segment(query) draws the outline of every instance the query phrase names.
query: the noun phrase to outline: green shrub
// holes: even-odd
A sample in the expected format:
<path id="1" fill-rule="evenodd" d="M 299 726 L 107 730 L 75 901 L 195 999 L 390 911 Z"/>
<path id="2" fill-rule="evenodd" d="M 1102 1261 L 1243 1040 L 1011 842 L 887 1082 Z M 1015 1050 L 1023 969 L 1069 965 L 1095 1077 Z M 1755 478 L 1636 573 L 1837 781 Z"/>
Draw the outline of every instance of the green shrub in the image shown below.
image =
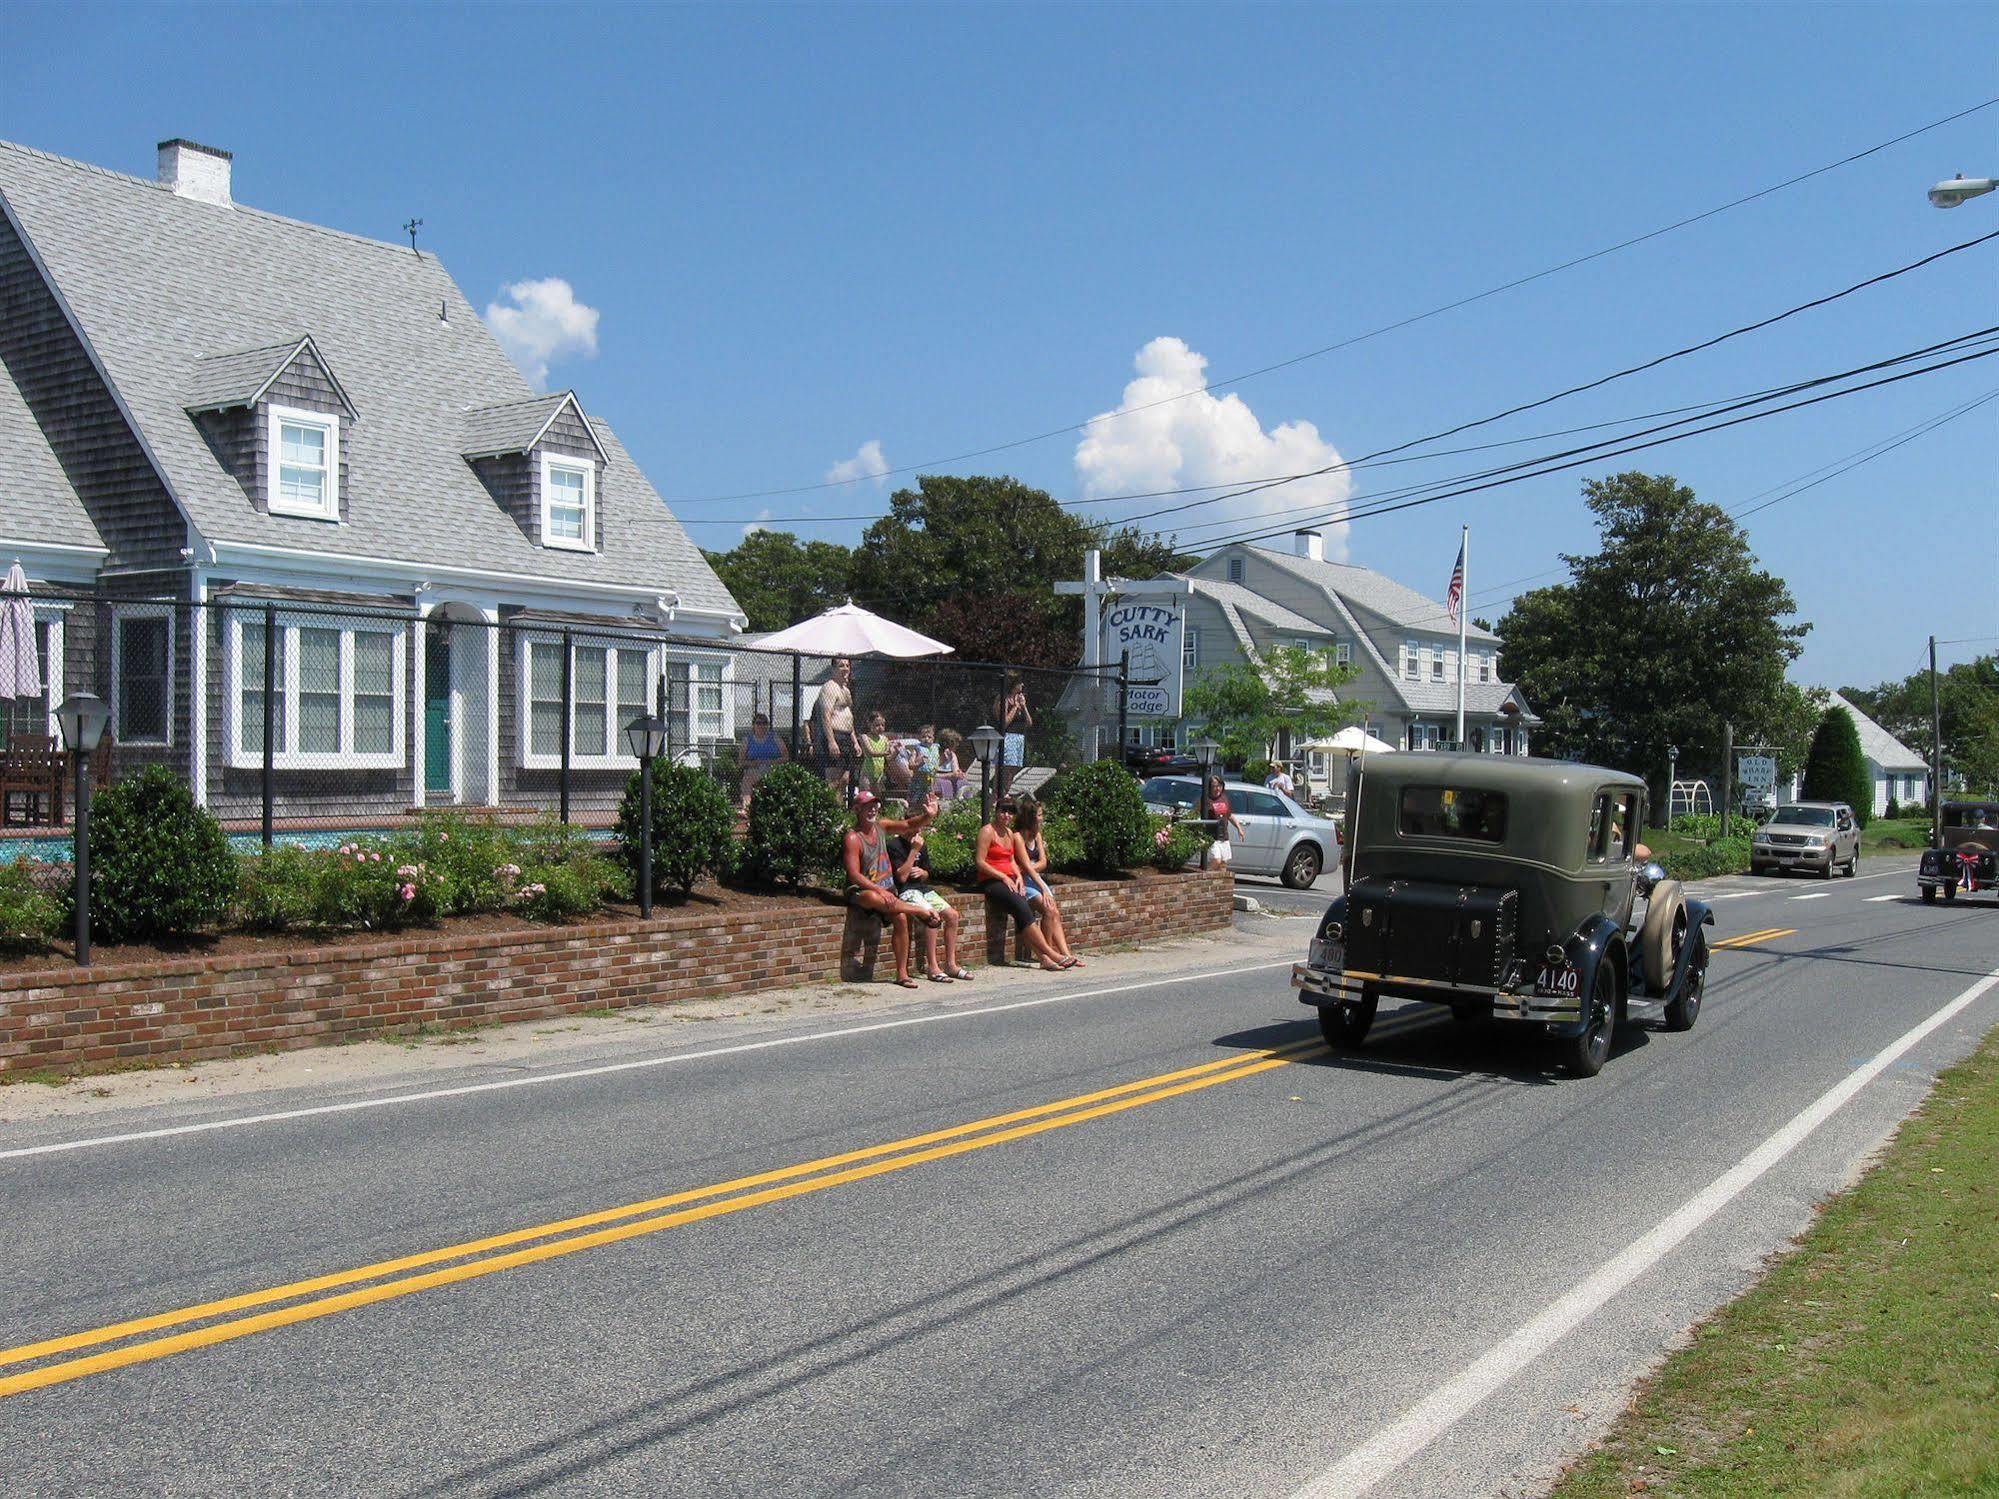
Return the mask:
<path id="1" fill-rule="evenodd" d="M 443 884 L 429 868 L 409 858 L 405 839 L 350 841 L 335 850 L 308 850 L 284 844 L 241 861 L 237 899 L 240 920 L 246 928 L 262 931 L 362 929 L 387 932 L 433 922 L 439 914 L 438 896 Z"/>
<path id="2" fill-rule="evenodd" d="M 1060 810 L 1074 819 L 1081 845 L 1082 866 L 1087 872 L 1103 875 L 1119 874 L 1151 856 L 1152 823 L 1136 777 L 1114 761 L 1102 760 L 1074 768 L 1064 780 Z"/>
<path id="3" fill-rule="evenodd" d="M 263 853 L 240 858 L 236 916 L 245 929 L 262 932 L 281 932 L 311 926 L 314 921 L 316 884 L 323 856 L 290 844 L 278 844 Z"/>
<path id="4" fill-rule="evenodd" d="M 15 951 L 38 949 L 62 931 L 68 915 L 67 904 L 45 886 L 61 876 L 51 867 L 46 874 L 34 860 L 20 859 L 0 866 L 0 947 Z"/>
<path id="5" fill-rule="evenodd" d="M 90 895 L 93 932 L 107 942 L 183 937 L 216 925 L 225 916 L 237 885 L 236 863 L 218 820 L 195 804 L 185 783 L 166 766 L 150 766 L 108 788 L 95 801 L 91 826 Z"/>
<path id="6" fill-rule="evenodd" d="M 1886 801 L 1883 815 L 1886 820 L 1900 820 L 1903 815 L 1903 808 L 1896 797 L 1890 796 Z"/>
<path id="7" fill-rule="evenodd" d="M 700 878 L 724 865 L 733 828 L 734 814 L 728 794 L 701 769 L 654 760 L 652 767 L 652 868 L 654 896 L 688 892 Z M 640 780 L 637 771 L 631 776 L 615 825 L 615 840 L 623 863 L 636 880 L 640 856 Z"/>
<path id="8" fill-rule="evenodd" d="M 801 765 L 785 762 L 772 768 L 756 786 L 749 803 L 745 836 L 737 856 L 739 875 L 750 883 L 797 886 L 817 872 L 838 867 L 845 823 L 837 795 L 820 777 Z"/>
<path id="9" fill-rule="evenodd" d="M 1672 879 L 1687 881 L 1746 872 L 1751 866 L 1751 841 L 1748 836 L 1736 835 L 1724 840 L 1719 839 L 1704 846 L 1665 853 L 1657 859 Z"/>
<path id="10" fill-rule="evenodd" d="M 1813 737 L 1803 773 L 1802 794 L 1805 800 L 1845 802 L 1851 807 L 1857 820 L 1864 827 L 1872 813 L 1872 782 L 1852 715 L 1836 704 L 1826 710 Z"/>
<path id="11" fill-rule="evenodd" d="M 1269 759 L 1257 758 L 1248 760 L 1242 766 L 1241 779 L 1261 786 L 1269 777 L 1272 771 L 1272 763 Z"/>
<path id="12" fill-rule="evenodd" d="M 933 882 L 963 885 L 974 882 L 976 837 L 981 824 L 979 803 L 969 800 L 952 804 L 933 822 L 922 830 L 926 841 L 924 864 L 930 871 Z"/>
<path id="13" fill-rule="evenodd" d="M 515 910 L 532 919 L 548 921 L 568 920 L 594 911 L 625 885 L 626 873 L 606 859 L 585 857 L 571 861 L 529 866 L 515 895 Z"/>
<path id="14" fill-rule="evenodd" d="M 1080 829 L 1073 816 L 1053 808 L 1044 808 L 1042 816 L 1042 840 L 1051 870 L 1069 873 L 1081 871 L 1084 866 L 1084 853 Z"/>
<path id="15" fill-rule="evenodd" d="M 490 818 L 475 819 L 456 813 L 427 813 L 420 820 L 415 832 L 393 839 L 397 863 L 423 866 L 429 875 L 430 898 L 440 914 L 457 916 L 505 909 L 513 899 L 511 886 L 497 873 L 500 869 L 530 862 L 521 830 L 510 828 Z M 547 828 L 564 828 L 550 819 Z M 578 830 L 563 829 L 581 840 Z"/>
<path id="16" fill-rule="evenodd" d="M 1151 838 L 1151 852 L 1147 860 L 1153 867 L 1170 872 L 1180 870 L 1203 855 L 1212 838 L 1205 828 L 1194 822 L 1181 822 L 1170 818 L 1154 817 Z"/>
<path id="17" fill-rule="evenodd" d="M 1687 837 L 1708 840 L 1719 837 L 1721 833 L 1721 819 L 1719 814 L 1687 814 L 1674 819 L 1671 824 L 1670 831 Z"/>

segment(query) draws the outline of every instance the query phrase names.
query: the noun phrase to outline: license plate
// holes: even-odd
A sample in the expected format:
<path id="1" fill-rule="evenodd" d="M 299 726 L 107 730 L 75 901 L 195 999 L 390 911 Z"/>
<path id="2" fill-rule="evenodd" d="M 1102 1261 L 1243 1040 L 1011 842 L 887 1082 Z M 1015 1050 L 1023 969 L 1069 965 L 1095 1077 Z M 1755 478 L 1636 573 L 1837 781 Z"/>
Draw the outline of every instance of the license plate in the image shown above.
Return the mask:
<path id="1" fill-rule="evenodd" d="M 1344 966 L 1344 942 L 1330 942 L 1316 937 L 1310 940 L 1308 951 L 1308 961 L 1311 966 L 1322 969 L 1339 970 Z"/>
<path id="2" fill-rule="evenodd" d="M 1544 964 L 1539 971 L 1535 983 L 1535 996 L 1568 999 L 1578 998 L 1580 990 L 1580 972 L 1573 963 L 1565 962 L 1559 964 Z"/>

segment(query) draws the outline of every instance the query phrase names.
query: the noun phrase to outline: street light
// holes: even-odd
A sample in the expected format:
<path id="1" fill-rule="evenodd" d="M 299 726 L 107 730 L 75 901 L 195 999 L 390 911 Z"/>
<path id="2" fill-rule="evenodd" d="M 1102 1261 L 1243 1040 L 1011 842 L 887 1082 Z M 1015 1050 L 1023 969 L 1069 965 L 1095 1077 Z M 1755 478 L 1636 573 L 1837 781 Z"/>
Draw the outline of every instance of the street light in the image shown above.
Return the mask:
<path id="1" fill-rule="evenodd" d="M 1999 180 L 1991 177 L 1967 178 L 1960 175 L 1955 178 L 1939 182 L 1928 190 L 1928 198 L 1935 207 L 1945 209 L 1957 207 L 1969 199 L 1990 193 L 1999 187 Z"/>
<path id="2" fill-rule="evenodd" d="M 1002 746 L 1004 737 L 1001 732 L 990 725 L 980 725 L 971 732 L 967 739 L 981 763 L 981 794 L 982 822 L 991 822 L 991 809 L 989 787 L 990 762 Z"/>
<path id="3" fill-rule="evenodd" d="M 1190 742 L 1189 748 L 1202 768 L 1204 781 L 1207 774 L 1212 771 L 1220 746 L 1217 742 L 1204 734 Z"/>
<path id="4" fill-rule="evenodd" d="M 628 747 L 640 766 L 640 817 L 639 906 L 642 919 L 651 919 L 653 898 L 652 863 L 653 826 L 652 809 L 652 763 L 666 748 L 668 727 L 662 716 L 648 714 L 630 720 L 624 731 Z"/>
<path id="5" fill-rule="evenodd" d="M 84 693 L 65 700 L 56 711 L 64 743 L 75 757 L 74 833 L 75 917 L 75 962 L 86 967 L 90 962 L 89 861 L 89 762 L 99 745 L 110 718 L 108 706 L 96 695 Z"/>

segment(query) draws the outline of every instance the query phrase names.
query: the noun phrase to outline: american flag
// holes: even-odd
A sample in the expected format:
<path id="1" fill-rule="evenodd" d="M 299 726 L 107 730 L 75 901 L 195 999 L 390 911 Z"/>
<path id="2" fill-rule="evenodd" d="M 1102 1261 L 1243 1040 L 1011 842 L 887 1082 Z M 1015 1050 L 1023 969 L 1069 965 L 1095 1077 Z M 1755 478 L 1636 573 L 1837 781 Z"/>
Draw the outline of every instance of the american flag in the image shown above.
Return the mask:
<path id="1" fill-rule="evenodd" d="M 1464 544 L 1461 539 L 1461 545 L 1447 591 L 1447 609 L 1452 623 L 1457 624 L 1464 597 L 1464 569 L 1465 561 Z"/>

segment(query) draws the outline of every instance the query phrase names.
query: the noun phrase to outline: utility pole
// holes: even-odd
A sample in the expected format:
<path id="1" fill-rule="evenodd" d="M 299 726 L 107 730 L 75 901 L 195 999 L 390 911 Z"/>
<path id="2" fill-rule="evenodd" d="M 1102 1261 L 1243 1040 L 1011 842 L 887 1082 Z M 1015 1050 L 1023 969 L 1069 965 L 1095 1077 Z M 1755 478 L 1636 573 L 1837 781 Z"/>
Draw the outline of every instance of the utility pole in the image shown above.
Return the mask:
<path id="1" fill-rule="evenodd" d="M 1931 787 L 1932 847 L 1941 847 L 1941 806 L 1943 771 L 1941 742 L 1940 686 L 1937 667 L 1937 643 L 1935 635 L 1930 635 L 1928 644 L 1932 710 Z"/>
<path id="2" fill-rule="evenodd" d="M 1732 722 L 1724 722 L 1722 767 L 1721 772 L 1721 836 L 1724 840 L 1729 836 L 1730 817 L 1733 789 L 1732 785 L 1734 748 Z"/>

